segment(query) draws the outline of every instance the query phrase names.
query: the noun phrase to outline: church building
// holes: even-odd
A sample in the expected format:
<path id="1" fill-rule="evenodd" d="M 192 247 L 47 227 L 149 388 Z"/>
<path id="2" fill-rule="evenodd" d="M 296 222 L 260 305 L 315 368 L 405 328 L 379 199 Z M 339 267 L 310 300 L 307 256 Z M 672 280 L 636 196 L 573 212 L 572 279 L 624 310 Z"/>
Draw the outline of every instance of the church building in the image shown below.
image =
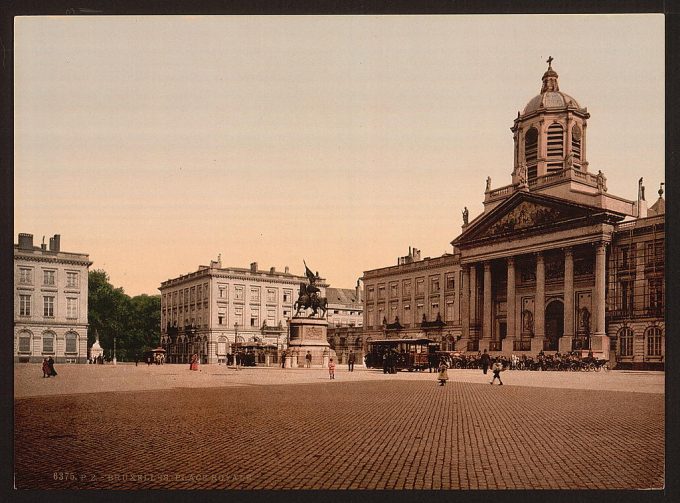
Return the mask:
<path id="1" fill-rule="evenodd" d="M 402 257 L 395 266 L 365 272 L 364 340 L 389 337 L 427 337 L 442 344 L 442 349 L 477 352 L 487 350 L 494 354 L 528 354 L 581 351 L 614 361 L 621 367 L 662 368 L 664 356 L 664 203 L 662 187 L 657 201 L 648 208 L 641 178 L 638 182 L 638 196 L 635 202 L 609 193 L 604 172 L 590 169 L 587 153 L 587 126 L 591 114 L 572 97 L 559 89 L 558 76 L 549 57 L 540 92 L 519 112 L 511 129 L 514 138 L 513 167 L 510 183 L 494 189 L 488 177 L 484 197 L 484 212 L 470 220 L 465 208 L 461 234 L 451 241 L 453 252 L 437 258 Z"/>

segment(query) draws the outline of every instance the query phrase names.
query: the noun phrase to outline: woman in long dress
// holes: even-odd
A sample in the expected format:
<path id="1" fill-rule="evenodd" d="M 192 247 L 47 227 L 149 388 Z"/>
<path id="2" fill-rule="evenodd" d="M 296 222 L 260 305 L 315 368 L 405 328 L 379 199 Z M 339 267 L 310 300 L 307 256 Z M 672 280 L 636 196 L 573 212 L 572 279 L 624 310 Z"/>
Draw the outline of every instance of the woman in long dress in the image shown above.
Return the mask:
<path id="1" fill-rule="evenodd" d="M 192 357 L 190 367 L 191 370 L 198 371 L 199 369 L 198 359 L 198 355 L 197 354 L 193 354 Z"/>

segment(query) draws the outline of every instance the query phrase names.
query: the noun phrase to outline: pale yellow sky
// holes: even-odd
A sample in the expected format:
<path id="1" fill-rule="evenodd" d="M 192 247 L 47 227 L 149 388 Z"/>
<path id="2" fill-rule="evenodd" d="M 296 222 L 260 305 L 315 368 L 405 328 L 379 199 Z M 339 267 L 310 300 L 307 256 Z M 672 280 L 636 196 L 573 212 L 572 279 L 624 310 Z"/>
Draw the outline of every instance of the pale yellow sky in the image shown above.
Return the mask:
<path id="1" fill-rule="evenodd" d="M 391 265 L 413 245 L 432 257 L 451 251 L 449 243 L 460 231 L 462 207 L 469 207 L 471 219 L 481 212 L 486 176 L 495 188 L 511 183 L 513 119 L 539 90 L 548 55 L 553 55 L 560 88 L 589 109 L 588 148 L 589 169 L 607 174 L 609 193 L 635 199 L 638 177 L 644 176 L 650 205 L 664 176 L 664 19 L 662 15 L 533 16 L 408 16 L 22 17 L 15 20 L 15 233 L 34 233 L 36 242 L 59 232 L 63 250 L 89 253 L 95 268 L 103 268 L 129 294 L 156 293 L 161 281 L 195 269 L 221 254 L 224 265 L 246 267 L 254 260 L 262 268 L 291 266 L 291 272 L 303 274 L 303 258 L 335 287 L 352 288 L 364 270 Z"/>

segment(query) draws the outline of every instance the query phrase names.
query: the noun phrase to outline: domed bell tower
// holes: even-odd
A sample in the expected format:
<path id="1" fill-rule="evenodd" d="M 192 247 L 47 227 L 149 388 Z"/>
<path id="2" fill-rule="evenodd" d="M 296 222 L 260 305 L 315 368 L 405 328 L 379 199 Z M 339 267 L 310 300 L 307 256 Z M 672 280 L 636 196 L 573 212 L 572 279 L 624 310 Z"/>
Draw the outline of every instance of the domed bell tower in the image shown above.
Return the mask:
<path id="1" fill-rule="evenodd" d="M 548 57 L 548 70 L 543 74 L 540 94 L 530 100 L 522 113 L 518 113 L 511 130 L 514 136 L 514 164 L 512 176 L 512 185 L 523 185 L 531 188 L 537 178 L 570 169 L 587 173 L 588 167 L 586 152 L 586 134 L 587 120 L 590 116 L 586 108 L 582 108 L 574 98 L 559 90 L 558 75 L 552 67 L 553 57 Z"/>

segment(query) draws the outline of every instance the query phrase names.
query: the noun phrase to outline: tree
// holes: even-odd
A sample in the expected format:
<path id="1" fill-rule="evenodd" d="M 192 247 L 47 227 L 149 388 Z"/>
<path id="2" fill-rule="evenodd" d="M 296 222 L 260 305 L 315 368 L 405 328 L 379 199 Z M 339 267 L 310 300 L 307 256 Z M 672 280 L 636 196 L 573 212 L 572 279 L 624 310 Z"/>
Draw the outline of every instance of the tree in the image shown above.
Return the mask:
<path id="1" fill-rule="evenodd" d="M 103 270 L 94 270 L 89 272 L 88 279 L 88 315 L 89 319 L 88 340 L 88 345 L 92 345 L 98 333 L 101 346 L 106 348 L 111 358 L 114 336 L 116 340 L 116 348 L 117 358 L 123 360 L 130 360 L 145 350 L 158 345 L 160 330 L 160 296 L 141 295 L 131 298 L 125 294 L 123 288 L 116 288 L 110 283 L 107 273 Z"/>

